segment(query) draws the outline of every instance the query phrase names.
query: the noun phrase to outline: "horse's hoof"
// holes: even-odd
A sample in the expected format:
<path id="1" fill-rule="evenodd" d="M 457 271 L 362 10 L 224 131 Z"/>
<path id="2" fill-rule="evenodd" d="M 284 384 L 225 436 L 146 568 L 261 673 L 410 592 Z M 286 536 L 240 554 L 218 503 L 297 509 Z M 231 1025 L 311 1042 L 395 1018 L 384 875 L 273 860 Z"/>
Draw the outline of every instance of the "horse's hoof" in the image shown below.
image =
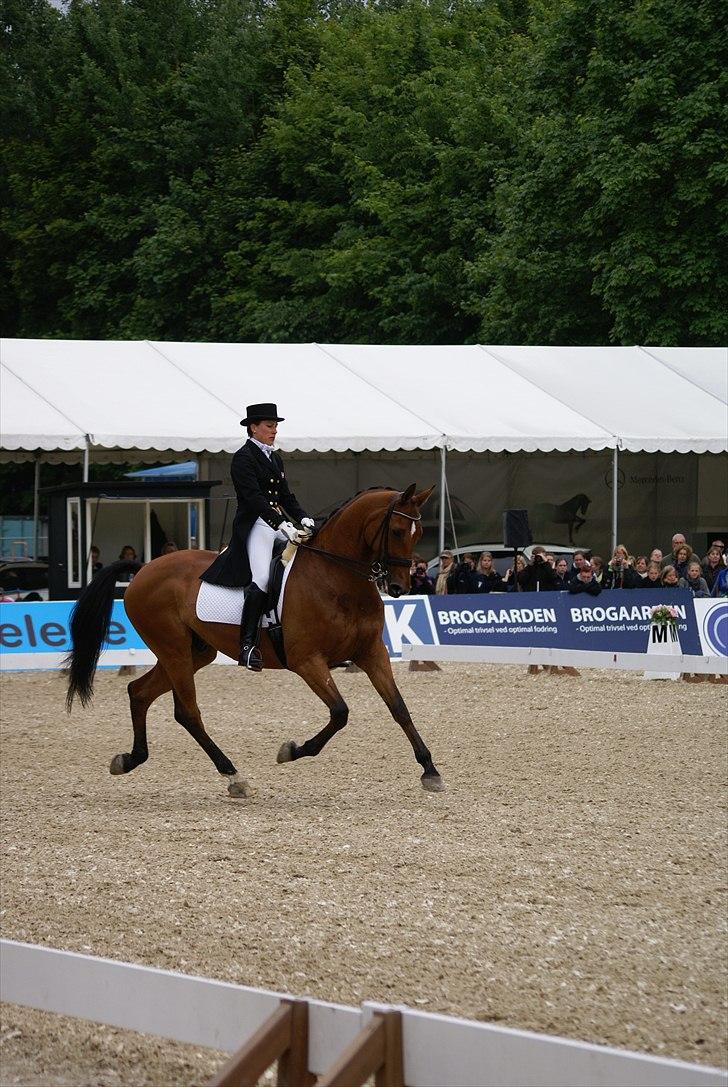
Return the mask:
<path id="1" fill-rule="evenodd" d="M 122 753 L 115 756 L 111 761 L 109 769 L 110 773 L 115 776 L 124 774 L 128 772 L 130 768 L 128 764 L 131 756 L 127 753 Z"/>
<path id="2" fill-rule="evenodd" d="M 421 777 L 421 782 L 424 789 L 431 792 L 442 792 L 445 788 L 444 783 L 439 774 L 423 774 Z"/>
<path id="3" fill-rule="evenodd" d="M 278 764 L 290 762 L 295 760 L 297 747 L 294 741 L 289 741 L 282 744 L 277 755 L 276 760 Z"/>
<path id="4" fill-rule="evenodd" d="M 229 795 L 234 798 L 251 798 L 257 796 L 257 790 L 244 779 L 238 779 L 229 782 L 227 789 Z"/>

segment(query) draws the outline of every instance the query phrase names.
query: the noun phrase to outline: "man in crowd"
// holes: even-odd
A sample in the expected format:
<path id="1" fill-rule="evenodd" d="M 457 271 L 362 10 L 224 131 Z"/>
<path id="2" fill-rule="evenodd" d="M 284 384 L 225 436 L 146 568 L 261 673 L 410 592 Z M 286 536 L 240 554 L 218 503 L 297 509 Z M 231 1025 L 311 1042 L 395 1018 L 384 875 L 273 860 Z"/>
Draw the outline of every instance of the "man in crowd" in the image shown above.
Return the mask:
<path id="1" fill-rule="evenodd" d="M 517 575 L 518 583 L 522 591 L 554 591 L 558 588 L 557 579 L 553 568 L 548 562 L 545 548 L 539 545 L 533 548 L 531 563 Z"/>
<path id="2" fill-rule="evenodd" d="M 569 581 L 568 591 L 573 594 L 582 593 L 586 593 L 593 596 L 599 595 L 601 591 L 601 586 L 594 576 L 594 572 L 590 562 L 585 560 L 582 564 L 577 575 Z"/>
<path id="3" fill-rule="evenodd" d="M 416 595 L 429 595 L 434 594 L 435 590 L 433 583 L 427 575 L 427 563 L 422 559 L 418 557 L 410 574 L 410 593 Z"/>
<path id="4" fill-rule="evenodd" d="M 672 536 L 671 545 L 671 550 L 662 560 L 661 564 L 663 569 L 669 565 L 675 565 L 677 560 L 677 553 L 680 548 L 686 546 L 686 539 L 683 533 L 676 533 Z"/>

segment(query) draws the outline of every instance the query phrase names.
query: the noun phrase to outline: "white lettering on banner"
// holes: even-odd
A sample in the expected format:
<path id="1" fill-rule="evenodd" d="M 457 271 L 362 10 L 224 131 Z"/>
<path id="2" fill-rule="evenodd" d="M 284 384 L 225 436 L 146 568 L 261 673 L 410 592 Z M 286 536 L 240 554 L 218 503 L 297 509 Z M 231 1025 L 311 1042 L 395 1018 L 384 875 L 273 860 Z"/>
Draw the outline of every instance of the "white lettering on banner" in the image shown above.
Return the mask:
<path id="1" fill-rule="evenodd" d="M 401 654 L 403 639 L 410 644 L 422 645 L 422 641 L 410 624 L 416 609 L 416 604 L 405 604 L 397 615 L 393 608 L 385 607 L 385 621 L 393 653 Z"/>
<path id="2" fill-rule="evenodd" d="M 459 626 L 475 623 L 499 625 L 545 623 L 556 623 L 556 610 L 548 608 L 523 608 L 497 611 L 479 609 L 475 611 L 463 610 L 438 611 L 437 615 L 439 623 L 444 626 L 448 625 Z"/>
<path id="3" fill-rule="evenodd" d="M 640 621 L 647 622 L 651 620 L 652 605 L 647 605 L 629 607 L 621 606 L 570 608 L 573 623 L 602 623 L 606 620 L 615 621 Z M 686 619 L 686 605 L 673 605 L 680 618 Z"/>

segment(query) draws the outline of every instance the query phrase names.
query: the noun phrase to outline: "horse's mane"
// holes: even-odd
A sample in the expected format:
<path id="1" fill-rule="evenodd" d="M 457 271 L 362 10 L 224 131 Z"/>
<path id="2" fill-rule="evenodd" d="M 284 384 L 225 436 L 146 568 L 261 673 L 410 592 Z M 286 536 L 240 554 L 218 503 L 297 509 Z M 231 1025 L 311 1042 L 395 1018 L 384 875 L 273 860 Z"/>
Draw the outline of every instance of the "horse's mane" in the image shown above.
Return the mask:
<path id="1" fill-rule="evenodd" d="M 358 499 L 362 495 L 375 491 L 380 491 L 396 493 L 397 489 L 395 488 L 376 485 L 359 491 L 353 496 L 342 503 L 331 513 L 317 530 L 316 535 L 325 528 L 329 527 L 334 519 Z"/>

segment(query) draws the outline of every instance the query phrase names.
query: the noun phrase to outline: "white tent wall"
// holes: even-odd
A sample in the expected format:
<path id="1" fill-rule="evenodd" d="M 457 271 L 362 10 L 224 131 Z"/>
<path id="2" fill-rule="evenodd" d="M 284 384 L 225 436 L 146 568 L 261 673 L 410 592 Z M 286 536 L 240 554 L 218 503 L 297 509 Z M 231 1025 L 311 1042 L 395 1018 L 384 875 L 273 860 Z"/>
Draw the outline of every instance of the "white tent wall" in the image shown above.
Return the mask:
<path id="1" fill-rule="evenodd" d="M 575 512 L 582 503 L 572 501 L 581 494 L 590 500 L 579 516 L 586 522 L 578 528 L 573 520 L 571 537 L 576 546 L 583 545 L 608 558 L 611 539 L 612 497 L 612 451 L 574 453 L 448 453 L 447 474 L 458 544 L 496 542 L 502 539 L 502 511 L 511 508 L 527 508 L 535 542 L 568 544 L 570 502 Z M 728 454 L 625 454 L 619 456 L 619 536 L 634 553 L 649 552 L 655 545 L 665 549 L 675 531 L 683 531 L 700 551 L 708 534 L 728 531 Z M 414 451 L 393 453 L 286 455 L 288 480 L 304 507 L 321 516 L 358 491 L 377 484 L 401 488 L 414 481 L 420 489 L 439 482 L 439 451 Z M 211 492 L 211 545 L 217 547 L 220 543 L 226 500 L 229 496 L 226 537 L 234 510 L 233 488 L 229 482 L 229 457 L 201 457 L 202 478 L 226 480 Z M 424 512 L 425 535 L 420 550 L 429 559 L 438 549 L 439 491 L 438 485 Z M 454 543 L 448 513 L 446 543 Z"/>

